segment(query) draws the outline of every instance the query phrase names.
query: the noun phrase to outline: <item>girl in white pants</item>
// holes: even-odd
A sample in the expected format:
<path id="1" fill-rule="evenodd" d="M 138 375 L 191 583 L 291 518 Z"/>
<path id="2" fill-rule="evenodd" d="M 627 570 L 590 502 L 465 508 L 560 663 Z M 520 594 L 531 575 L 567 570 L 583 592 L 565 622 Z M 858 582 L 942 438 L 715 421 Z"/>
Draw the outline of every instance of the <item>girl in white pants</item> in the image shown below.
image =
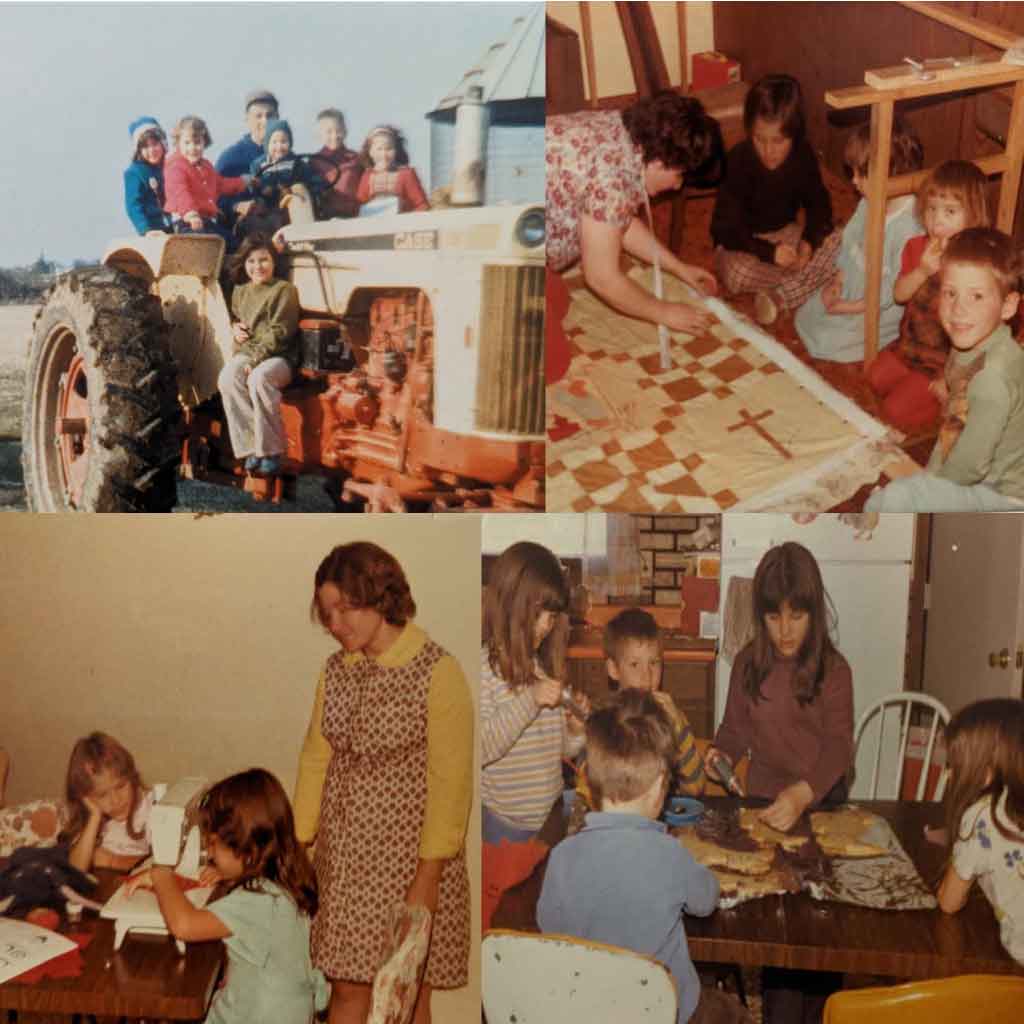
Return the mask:
<path id="1" fill-rule="evenodd" d="M 271 243 L 261 236 L 250 236 L 243 241 L 236 256 L 235 279 L 249 281 L 236 287 L 231 298 L 232 324 L 235 352 L 222 369 L 218 381 L 234 454 L 243 461 L 247 472 L 270 476 L 279 472 L 286 441 L 280 413 L 281 392 L 291 380 L 297 353 L 298 295 L 292 283 L 275 276 L 275 256 Z"/>

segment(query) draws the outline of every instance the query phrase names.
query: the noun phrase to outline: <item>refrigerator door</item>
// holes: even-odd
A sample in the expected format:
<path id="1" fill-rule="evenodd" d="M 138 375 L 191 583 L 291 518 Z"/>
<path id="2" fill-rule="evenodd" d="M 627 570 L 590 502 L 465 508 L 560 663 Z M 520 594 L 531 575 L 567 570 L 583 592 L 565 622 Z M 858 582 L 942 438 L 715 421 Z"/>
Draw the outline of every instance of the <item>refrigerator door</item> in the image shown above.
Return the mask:
<path id="1" fill-rule="evenodd" d="M 877 517 L 878 521 L 872 528 L 869 524 L 872 520 L 860 514 L 822 514 L 804 526 L 794 521 L 792 516 L 766 513 L 724 513 L 723 521 L 722 558 L 753 558 L 755 562 L 772 546 L 791 540 L 801 543 L 813 552 L 819 561 L 846 562 L 908 561 L 912 558 L 916 517 L 912 514 L 885 514 Z"/>

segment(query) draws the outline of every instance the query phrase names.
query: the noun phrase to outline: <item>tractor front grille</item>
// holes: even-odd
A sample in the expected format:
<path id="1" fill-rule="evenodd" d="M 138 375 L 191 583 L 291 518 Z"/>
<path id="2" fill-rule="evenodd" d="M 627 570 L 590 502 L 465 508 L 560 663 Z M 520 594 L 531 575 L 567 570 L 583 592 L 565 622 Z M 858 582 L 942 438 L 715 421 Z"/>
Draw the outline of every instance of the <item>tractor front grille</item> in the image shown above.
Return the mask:
<path id="1" fill-rule="evenodd" d="M 533 266 L 484 266 L 480 326 L 480 352 L 475 417 L 475 423 L 478 430 L 521 435 L 541 436 L 544 429 L 544 268 Z"/>

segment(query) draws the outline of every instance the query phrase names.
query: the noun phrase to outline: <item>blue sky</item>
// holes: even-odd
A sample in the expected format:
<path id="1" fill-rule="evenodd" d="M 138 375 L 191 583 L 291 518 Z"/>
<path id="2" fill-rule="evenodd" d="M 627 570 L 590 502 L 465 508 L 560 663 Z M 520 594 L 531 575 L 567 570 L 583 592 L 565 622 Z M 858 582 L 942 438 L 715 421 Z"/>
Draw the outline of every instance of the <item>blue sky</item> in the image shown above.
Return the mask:
<path id="1" fill-rule="evenodd" d="M 0 267 L 29 264 L 44 250 L 48 259 L 99 258 L 110 239 L 133 234 L 123 209 L 122 173 L 132 157 L 127 125 L 141 114 L 155 116 L 168 132 L 179 117 L 191 113 L 206 118 L 215 143 L 206 154 L 212 159 L 244 133 L 243 96 L 253 88 L 268 88 L 278 96 L 282 115 L 291 122 L 298 151 L 319 149 L 314 117 L 322 107 L 337 106 L 347 114 L 350 145 L 358 150 L 368 130 L 382 121 L 397 123 L 408 136 L 412 161 L 426 183 L 429 161 L 429 124 L 424 117 L 492 44 L 508 36 L 514 19 L 536 7 L 534 3 L 249 3 L 181 4 L 132 2 L 111 4 L 0 3 L 0 94 L 7 102 L 3 153 L 0 157 Z"/>

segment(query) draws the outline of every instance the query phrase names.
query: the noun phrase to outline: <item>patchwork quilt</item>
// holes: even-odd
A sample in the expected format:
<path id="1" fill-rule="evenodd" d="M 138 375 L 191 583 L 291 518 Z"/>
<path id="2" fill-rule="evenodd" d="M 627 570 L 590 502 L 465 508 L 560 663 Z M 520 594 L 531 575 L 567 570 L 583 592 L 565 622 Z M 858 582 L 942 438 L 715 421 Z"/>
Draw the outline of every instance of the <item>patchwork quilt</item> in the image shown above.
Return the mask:
<path id="1" fill-rule="evenodd" d="M 547 510 L 556 512 L 597 510 L 629 512 L 824 511 L 876 479 L 884 466 L 900 453 L 894 435 L 815 374 L 756 325 L 717 299 L 703 299 L 681 282 L 667 276 L 665 298 L 705 304 L 719 320 L 701 335 L 672 335 L 672 369 L 661 371 L 656 327 L 618 314 L 586 289 L 579 277 L 567 279 L 573 301 L 564 325 L 576 352 L 567 377 L 547 389 Z M 630 275 L 652 290 L 652 270 L 636 267 Z"/>

